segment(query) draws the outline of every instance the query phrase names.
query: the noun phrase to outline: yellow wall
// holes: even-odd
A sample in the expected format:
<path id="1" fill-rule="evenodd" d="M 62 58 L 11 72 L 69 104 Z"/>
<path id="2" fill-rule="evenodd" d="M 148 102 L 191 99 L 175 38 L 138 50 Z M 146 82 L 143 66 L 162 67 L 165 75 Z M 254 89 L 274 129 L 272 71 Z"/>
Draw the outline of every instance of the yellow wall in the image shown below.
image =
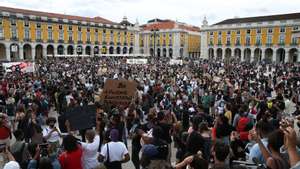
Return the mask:
<path id="1" fill-rule="evenodd" d="M 36 26 L 35 22 L 31 21 L 30 21 L 29 25 L 30 23 L 29 27 L 30 25 L 30 38 L 32 42 L 35 42 L 36 38 Z"/>
<path id="2" fill-rule="evenodd" d="M 18 37 L 20 41 L 23 41 L 24 37 L 24 24 L 22 20 L 18 20 L 16 21 L 17 25 L 17 35 L 18 33 L 17 37 Z"/>

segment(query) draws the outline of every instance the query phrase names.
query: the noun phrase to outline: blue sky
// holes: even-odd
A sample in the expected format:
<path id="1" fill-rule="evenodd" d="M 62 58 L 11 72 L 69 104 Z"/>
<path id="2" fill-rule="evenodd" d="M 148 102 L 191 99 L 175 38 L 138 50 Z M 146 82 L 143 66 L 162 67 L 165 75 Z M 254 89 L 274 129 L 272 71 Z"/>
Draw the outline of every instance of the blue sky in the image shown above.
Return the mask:
<path id="1" fill-rule="evenodd" d="M 128 0 L 1 0 L 0 5 L 5 6 L 22 8 L 52 12 L 69 14 L 73 15 L 88 16 L 92 17 L 96 16 L 100 16 L 119 23 L 125 15 L 128 17 L 129 21 L 134 22 L 138 19 L 139 23 L 143 24 L 147 21 L 154 18 L 169 19 L 176 20 L 190 24 L 200 26 L 205 15 L 207 17 L 209 24 L 212 24 L 229 18 L 238 17 L 244 17 L 262 15 L 266 15 L 286 13 L 300 12 L 300 0 L 204 0 Z"/>

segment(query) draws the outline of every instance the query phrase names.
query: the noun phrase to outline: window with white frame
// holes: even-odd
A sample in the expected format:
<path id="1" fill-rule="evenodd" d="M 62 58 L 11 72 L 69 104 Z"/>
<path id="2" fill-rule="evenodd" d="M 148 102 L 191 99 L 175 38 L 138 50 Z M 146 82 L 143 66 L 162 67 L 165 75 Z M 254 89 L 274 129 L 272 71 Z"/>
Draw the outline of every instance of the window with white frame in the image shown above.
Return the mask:
<path id="1" fill-rule="evenodd" d="M 59 30 L 59 40 L 63 40 L 64 38 L 64 31 L 63 30 Z"/>
<path id="2" fill-rule="evenodd" d="M 269 28 L 268 31 L 269 34 L 273 33 L 273 29 L 271 28 Z"/>
<path id="3" fill-rule="evenodd" d="M 261 34 L 261 29 L 257 29 L 257 34 Z"/>
<path id="4" fill-rule="evenodd" d="M 237 30 L 236 34 L 239 35 L 240 35 L 240 30 Z"/>
<path id="5" fill-rule="evenodd" d="M 48 26 L 48 40 L 53 40 L 53 37 L 52 26 L 50 23 Z"/>
<path id="6" fill-rule="evenodd" d="M 293 37 L 292 40 L 292 44 L 298 44 L 298 37 Z"/>
<path id="7" fill-rule="evenodd" d="M 273 39 L 272 36 L 273 35 L 268 35 L 267 38 L 267 44 L 272 44 Z"/>
<path id="8" fill-rule="evenodd" d="M 250 45 L 251 38 L 249 37 L 251 36 L 246 36 L 246 45 Z"/>
<path id="9" fill-rule="evenodd" d="M 221 45 L 222 43 L 221 37 L 219 37 L 218 40 L 218 45 Z"/>
<path id="10" fill-rule="evenodd" d="M 78 41 L 82 41 L 82 32 L 80 31 L 78 31 Z"/>
<path id="11" fill-rule="evenodd" d="M 24 23 L 24 27 L 29 27 L 29 20 L 25 20 Z"/>
<path id="12" fill-rule="evenodd" d="M 68 32 L 68 39 L 69 41 L 73 41 L 73 33 L 70 29 Z"/>
<path id="13" fill-rule="evenodd" d="M 37 40 L 41 40 L 41 29 L 39 28 L 37 29 L 36 30 L 36 38 Z"/>
<path id="14" fill-rule="evenodd" d="M 110 41 L 113 42 L 114 38 L 114 31 L 112 29 L 110 32 Z"/>
<path id="15" fill-rule="evenodd" d="M 251 30 L 249 29 L 245 32 L 248 34 L 252 33 L 251 32 Z"/>
<path id="16" fill-rule="evenodd" d="M 210 32 L 210 36 L 213 36 L 213 32 Z"/>
<path id="17" fill-rule="evenodd" d="M 227 37 L 226 40 L 226 44 L 229 45 L 230 45 L 230 37 Z"/>
<path id="18" fill-rule="evenodd" d="M 17 37 L 17 30 L 16 26 L 12 26 L 11 29 L 11 37 L 14 39 L 18 38 Z"/>
<path id="19" fill-rule="evenodd" d="M 15 19 L 11 19 L 11 26 L 16 26 L 16 20 Z"/>
<path id="20" fill-rule="evenodd" d="M 236 37 L 236 45 L 240 45 L 240 37 L 238 37 L 240 36 Z"/>
<path id="21" fill-rule="evenodd" d="M 210 38 L 209 43 L 211 45 L 213 45 L 213 38 Z"/>
<path id="22" fill-rule="evenodd" d="M 261 36 L 256 36 L 256 44 L 259 45 L 261 44 Z"/>
<path id="23" fill-rule="evenodd" d="M 4 33 L 3 28 L 0 24 L 0 38 L 3 39 L 4 37 Z"/>
<path id="24" fill-rule="evenodd" d="M 285 27 L 281 27 L 280 29 L 280 33 L 285 33 L 286 29 L 285 31 Z"/>
<path id="25" fill-rule="evenodd" d="M 30 31 L 28 27 L 25 27 L 24 31 L 26 31 L 24 33 L 26 41 L 27 40 L 31 39 L 30 38 Z"/>
<path id="26" fill-rule="evenodd" d="M 295 31 L 299 30 L 299 26 L 294 26 L 293 29 L 293 31 Z"/>
<path id="27" fill-rule="evenodd" d="M 97 43 L 99 39 L 98 36 L 98 29 L 95 29 L 95 40 Z"/>
<path id="28" fill-rule="evenodd" d="M 91 39 L 90 32 L 87 32 L 87 41 L 89 41 L 90 43 Z"/>
<path id="29" fill-rule="evenodd" d="M 280 35 L 279 39 L 279 43 L 282 44 L 284 44 L 285 40 L 285 36 L 284 35 Z"/>

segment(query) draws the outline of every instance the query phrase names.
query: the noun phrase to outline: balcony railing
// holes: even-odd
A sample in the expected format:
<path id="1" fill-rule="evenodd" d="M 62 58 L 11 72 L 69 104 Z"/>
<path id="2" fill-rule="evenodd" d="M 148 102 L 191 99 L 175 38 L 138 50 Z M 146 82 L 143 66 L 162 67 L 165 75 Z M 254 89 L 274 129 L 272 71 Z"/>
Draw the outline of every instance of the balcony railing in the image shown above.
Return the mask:
<path id="1" fill-rule="evenodd" d="M 50 40 L 49 38 L 47 42 L 50 43 L 54 43 L 54 40 L 52 39 Z"/>
<path id="2" fill-rule="evenodd" d="M 297 46 L 300 45 L 296 42 L 293 42 L 289 45 L 292 46 Z"/>
<path id="3" fill-rule="evenodd" d="M 271 43 L 266 43 L 266 46 L 271 47 L 269 46 L 273 46 L 273 44 Z"/>

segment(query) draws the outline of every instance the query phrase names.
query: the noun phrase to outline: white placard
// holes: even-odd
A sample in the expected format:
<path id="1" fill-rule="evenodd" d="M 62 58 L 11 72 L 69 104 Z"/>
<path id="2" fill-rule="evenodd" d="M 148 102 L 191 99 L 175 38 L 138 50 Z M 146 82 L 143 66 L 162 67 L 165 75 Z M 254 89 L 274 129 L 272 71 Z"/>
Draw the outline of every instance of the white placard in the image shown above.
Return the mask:
<path id="1" fill-rule="evenodd" d="M 10 62 L 8 63 L 4 63 L 2 64 L 4 68 L 5 72 L 13 72 L 17 70 L 15 69 L 19 69 L 21 72 L 26 73 L 30 73 L 35 71 L 35 63 L 31 62 Z"/>
<path id="2" fill-rule="evenodd" d="M 171 65 L 183 65 L 183 60 L 181 60 L 171 59 L 169 63 Z"/>
<path id="3" fill-rule="evenodd" d="M 148 60 L 146 59 L 127 59 L 126 62 L 128 64 L 147 64 L 148 62 Z"/>

